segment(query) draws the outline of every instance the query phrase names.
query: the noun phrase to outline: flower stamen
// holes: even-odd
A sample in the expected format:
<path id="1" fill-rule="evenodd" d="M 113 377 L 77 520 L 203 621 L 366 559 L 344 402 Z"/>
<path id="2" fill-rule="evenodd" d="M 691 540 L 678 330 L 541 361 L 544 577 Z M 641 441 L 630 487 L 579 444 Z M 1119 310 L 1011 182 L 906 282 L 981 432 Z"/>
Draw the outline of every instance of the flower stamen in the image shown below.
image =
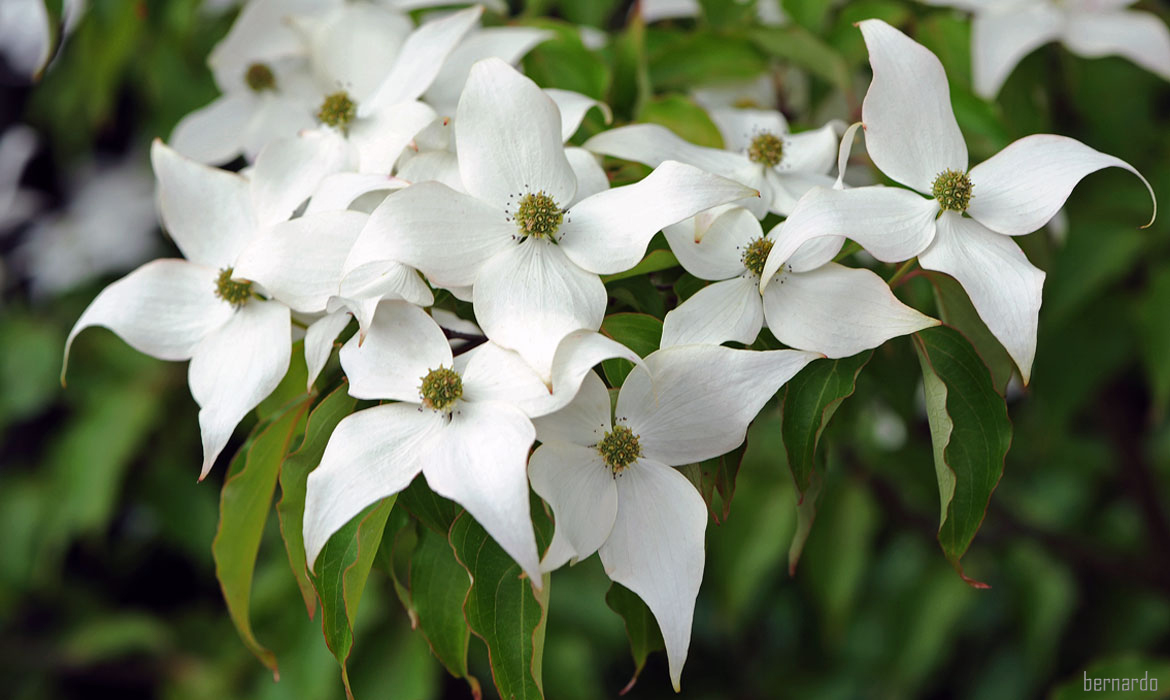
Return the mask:
<path id="1" fill-rule="evenodd" d="M 618 475 L 632 463 L 642 455 L 639 442 L 639 436 L 635 435 L 629 428 L 623 425 L 615 425 L 611 431 L 605 433 L 602 439 L 597 445 L 597 449 L 602 456 L 606 465 L 610 468 L 614 475 Z"/>
<path id="2" fill-rule="evenodd" d="M 770 167 L 775 167 L 782 161 L 784 148 L 783 140 L 772 132 L 764 131 L 754 137 L 748 149 L 747 156 L 752 161 Z"/>
<path id="3" fill-rule="evenodd" d="M 263 63 L 253 63 L 247 69 L 245 75 L 245 82 L 252 91 L 257 93 L 267 90 L 274 90 L 276 86 L 276 81 L 274 73 L 268 65 Z"/>
<path id="4" fill-rule="evenodd" d="M 758 276 L 762 275 L 766 261 L 774 245 L 774 241 L 764 236 L 760 236 L 751 242 L 744 251 L 741 259 L 746 269 Z"/>
<path id="5" fill-rule="evenodd" d="M 321 123 L 344 130 L 356 117 L 356 104 L 345 91 L 339 91 L 326 96 L 316 116 Z"/>
<path id="6" fill-rule="evenodd" d="M 932 186 L 932 193 L 943 209 L 958 212 L 963 212 L 967 210 L 973 197 L 973 185 L 966 173 L 948 169 L 940 173 L 936 178 Z"/>
<path id="7" fill-rule="evenodd" d="M 237 308 L 243 306 L 251 296 L 253 283 L 249 281 L 240 281 L 232 279 L 234 270 L 231 266 L 220 270 L 216 285 L 215 293 L 217 297 Z"/>
<path id="8" fill-rule="evenodd" d="M 519 201 L 514 218 L 521 235 L 539 238 L 550 238 L 558 231 L 564 220 L 564 211 L 551 196 L 542 191 L 525 194 Z"/>
<path id="9" fill-rule="evenodd" d="M 424 406 L 431 409 L 445 413 L 449 412 L 456 402 L 463 395 L 463 386 L 460 374 L 454 370 L 441 366 L 431 370 L 421 379 L 420 394 Z"/>

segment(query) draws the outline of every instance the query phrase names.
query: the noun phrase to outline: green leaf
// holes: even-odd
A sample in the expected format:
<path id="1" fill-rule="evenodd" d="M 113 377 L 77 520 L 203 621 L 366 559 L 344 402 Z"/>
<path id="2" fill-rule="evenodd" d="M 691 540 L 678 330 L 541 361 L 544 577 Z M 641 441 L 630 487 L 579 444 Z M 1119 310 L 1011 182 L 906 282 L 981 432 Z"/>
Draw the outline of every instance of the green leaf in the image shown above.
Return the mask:
<path id="1" fill-rule="evenodd" d="M 634 313 L 618 313 L 609 315 L 604 319 L 600 329 L 601 333 L 628 347 L 641 357 L 645 357 L 659 348 L 662 331 L 662 321 L 648 314 Z M 602 368 L 611 385 L 617 387 L 622 384 L 634 366 L 630 361 L 618 358 L 603 361 Z"/>
<path id="2" fill-rule="evenodd" d="M 603 282 L 607 282 L 619 280 L 668 269 L 678 266 L 679 262 L 672 252 L 666 249 L 658 249 L 649 252 L 636 266 L 627 271 L 602 277 Z"/>
<path id="3" fill-rule="evenodd" d="M 318 556 L 312 578 L 320 600 L 322 629 L 327 645 L 341 666 L 343 683 L 348 697 L 353 698 L 348 675 L 347 662 L 352 646 L 357 612 L 367 579 L 380 545 L 387 519 L 396 499 L 392 496 L 366 508 L 330 537 Z"/>
<path id="4" fill-rule="evenodd" d="M 700 146 L 722 149 L 724 145 L 722 135 L 705 110 L 686 97 L 679 95 L 668 95 L 655 98 L 645 104 L 639 118 L 640 122 L 657 124 L 665 127 L 683 139 Z"/>
<path id="5" fill-rule="evenodd" d="M 635 670 L 629 682 L 620 694 L 624 694 L 632 689 L 645 666 L 648 657 L 651 652 L 665 649 L 664 642 L 657 623 L 648 607 L 636 594 L 616 582 L 611 584 L 605 598 L 607 605 L 615 612 L 623 618 L 627 636 L 635 665 Z"/>
<path id="6" fill-rule="evenodd" d="M 322 400 L 309 415 L 304 439 L 298 449 L 288 456 L 280 470 L 279 481 L 282 496 L 276 507 L 281 531 L 292 570 L 311 619 L 315 613 L 317 596 L 308 573 L 303 538 L 303 522 L 308 474 L 319 464 L 330 436 L 339 422 L 353 411 L 357 400 L 348 394 L 348 383 L 343 383 Z"/>
<path id="7" fill-rule="evenodd" d="M 462 513 L 452 525 L 449 538 L 450 544 L 459 562 L 471 577 L 472 584 L 464 606 L 465 618 L 471 629 L 487 645 L 494 683 L 500 697 L 517 699 L 544 698 L 541 673 L 550 576 L 544 575 L 542 590 L 537 591 L 518 566 L 470 515 Z M 548 523 L 545 519 L 535 518 L 533 524 Z"/>
<path id="8" fill-rule="evenodd" d="M 970 341 L 989 370 L 997 393 L 1004 396 L 1008 384 L 1014 371 L 1015 365 L 1005 349 L 990 331 L 980 317 L 960 284 L 948 275 L 928 271 L 924 274 L 933 286 L 936 303 L 943 322 L 959 331 Z"/>
<path id="9" fill-rule="evenodd" d="M 612 61 L 614 67 L 612 85 L 608 101 L 618 119 L 631 120 L 641 113 L 642 108 L 652 91 L 649 74 L 645 41 L 646 28 L 641 16 L 637 14 L 631 18 L 624 32 L 613 38 L 612 43 L 614 55 Z"/>
<path id="10" fill-rule="evenodd" d="M 530 23 L 554 31 L 555 37 L 538 45 L 528 53 L 523 62 L 525 74 L 542 87 L 554 87 L 573 91 L 601 100 L 609 89 L 610 77 L 609 68 L 599 56 L 585 47 L 576 28 L 563 22 L 545 19 Z"/>
<path id="11" fill-rule="evenodd" d="M 400 493 L 398 499 L 400 504 L 404 507 L 425 526 L 440 534 L 446 535 L 461 509 L 457 504 L 434 493 L 427 484 L 424 478 L 421 474 L 414 479 L 410 485 Z"/>
<path id="12" fill-rule="evenodd" d="M 818 473 L 814 471 L 808 488 L 801 494 L 797 507 L 797 526 L 791 542 L 788 554 L 788 570 L 790 576 L 794 576 L 800 558 L 816 517 L 817 511 L 817 503 L 823 484 L 823 477 Z"/>
<path id="13" fill-rule="evenodd" d="M 1137 324 L 1141 345 L 1142 357 L 1153 393 L 1155 411 L 1164 414 L 1170 398 L 1170 364 L 1167 360 L 1170 356 L 1170 323 L 1167 323 L 1167 309 L 1170 309 L 1170 268 L 1163 268 L 1155 274 L 1137 307 Z"/>
<path id="14" fill-rule="evenodd" d="M 1052 700 L 1071 700 L 1075 698 L 1087 698 L 1106 697 L 1112 700 L 1170 698 L 1170 659 L 1153 657 L 1138 653 L 1126 653 L 1093 662 L 1086 668 L 1055 689 L 1052 695 Z M 1106 685 L 1106 679 L 1117 679 L 1117 683 L 1111 681 Z M 1128 688 L 1124 683 L 1123 679 L 1129 679 Z M 1102 691 L 1109 691 L 1104 696 Z M 1102 683 L 1096 686 L 1095 681 Z"/>
<path id="15" fill-rule="evenodd" d="M 447 538 L 424 528 L 418 535 L 418 544 L 411 559 L 410 574 L 410 593 L 412 604 L 417 616 L 418 626 L 430 645 L 432 651 L 453 676 L 469 679 L 475 689 L 479 683 L 469 675 L 467 659 L 470 631 L 462 609 L 472 583 L 468 574 L 455 557 Z"/>
<path id="16" fill-rule="evenodd" d="M 298 402 L 309 394 L 306 390 L 307 378 L 307 370 L 302 340 L 292 345 L 289 367 L 277 388 L 256 407 L 256 414 L 262 420 L 268 420 L 294 402 Z"/>
<path id="17" fill-rule="evenodd" d="M 738 448 L 718 457 L 695 464 L 683 466 L 682 471 L 692 482 L 700 493 L 707 505 L 713 519 L 720 525 L 728 517 L 735 490 L 736 479 L 747 448 L 746 440 Z"/>
<path id="18" fill-rule="evenodd" d="M 913 338 L 923 372 L 928 420 L 931 428 L 941 507 L 938 540 L 947 558 L 962 578 L 975 587 L 987 586 L 964 575 L 960 561 L 982 523 L 991 495 L 1003 473 L 1005 457 L 1010 446 L 1012 429 L 1003 398 L 996 393 L 989 372 L 972 345 L 957 331 L 944 325 L 918 332 Z"/>
<path id="19" fill-rule="evenodd" d="M 843 401 L 854 393 L 857 377 L 872 356 L 872 350 L 851 357 L 835 360 L 820 360 L 812 363 L 788 382 L 784 403 L 782 426 L 782 436 L 792 474 L 801 498 L 809 488 L 815 467 L 816 451 L 823 431 Z"/>
<path id="20" fill-rule="evenodd" d="M 257 426 L 248 442 L 234 458 L 221 493 L 219 525 L 212 546 L 216 572 L 230 616 L 243 642 L 261 662 L 278 676 L 275 655 L 257 641 L 251 628 L 249 613 L 253 575 L 261 538 L 270 511 L 280 466 L 308 408 L 308 402 L 290 409 L 270 423 Z"/>
<path id="21" fill-rule="evenodd" d="M 849 92 L 851 85 L 851 75 L 847 62 L 837 51 L 802 27 L 795 25 L 754 29 L 750 35 L 751 41 L 767 54 L 789 61 L 807 70 L 812 74 L 820 77 L 839 89 Z"/>
<path id="22" fill-rule="evenodd" d="M 661 44 L 648 55 L 650 81 L 655 89 L 662 92 L 674 90 L 685 92 L 697 85 L 714 84 L 725 81 L 748 80 L 756 77 L 767 70 L 767 61 L 746 37 L 730 34 L 689 33 L 677 35 L 670 41 Z"/>

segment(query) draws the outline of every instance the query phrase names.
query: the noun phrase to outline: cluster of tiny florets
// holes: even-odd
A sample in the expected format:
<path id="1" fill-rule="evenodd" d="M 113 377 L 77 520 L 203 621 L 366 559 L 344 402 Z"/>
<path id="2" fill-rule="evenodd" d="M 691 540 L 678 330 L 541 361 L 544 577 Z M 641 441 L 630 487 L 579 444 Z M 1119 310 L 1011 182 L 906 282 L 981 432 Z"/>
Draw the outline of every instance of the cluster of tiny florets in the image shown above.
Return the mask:
<path id="1" fill-rule="evenodd" d="M 275 89 L 276 83 L 275 75 L 269 66 L 263 63 L 253 63 L 248 68 L 245 74 L 245 82 L 252 91 L 258 92 Z"/>
<path id="2" fill-rule="evenodd" d="M 777 166 L 783 158 L 784 144 L 782 139 L 773 133 L 765 131 L 755 136 L 749 146 L 747 155 L 751 161 L 771 167 Z"/>
<path id="3" fill-rule="evenodd" d="M 557 232 L 564 220 L 564 211 L 551 196 L 542 191 L 525 194 L 520 200 L 513 218 L 518 227 L 520 234 L 524 236 L 545 237 L 550 237 Z"/>
<path id="4" fill-rule="evenodd" d="M 228 267 L 220 270 L 216 283 L 215 295 L 235 307 L 239 307 L 245 304 L 252 294 L 252 281 L 239 281 L 232 278 L 234 268 Z"/>
<path id="5" fill-rule="evenodd" d="M 338 128 L 344 128 L 356 118 L 356 104 L 345 91 L 339 91 L 326 96 L 316 116 L 321 123 Z"/>
<path id="6" fill-rule="evenodd" d="M 944 210 L 963 212 L 967 210 L 973 195 L 973 186 L 967 174 L 959 171 L 947 169 L 940 173 L 936 178 L 932 186 L 932 193 Z"/>
<path id="7" fill-rule="evenodd" d="M 597 448 L 603 458 L 606 465 L 617 475 L 642 455 L 638 436 L 633 433 L 631 429 L 623 425 L 615 425 L 611 431 L 605 433 Z"/>
<path id="8" fill-rule="evenodd" d="M 766 237 L 762 236 L 752 241 L 744 251 L 741 258 L 745 268 L 758 276 L 762 274 L 767 259 L 773 247 L 774 242 Z"/>
<path id="9" fill-rule="evenodd" d="M 453 369 L 444 367 L 440 365 L 440 367 L 430 370 L 427 375 L 421 378 L 420 394 L 423 406 L 442 412 L 448 412 L 463 393 L 463 384 L 460 374 Z"/>

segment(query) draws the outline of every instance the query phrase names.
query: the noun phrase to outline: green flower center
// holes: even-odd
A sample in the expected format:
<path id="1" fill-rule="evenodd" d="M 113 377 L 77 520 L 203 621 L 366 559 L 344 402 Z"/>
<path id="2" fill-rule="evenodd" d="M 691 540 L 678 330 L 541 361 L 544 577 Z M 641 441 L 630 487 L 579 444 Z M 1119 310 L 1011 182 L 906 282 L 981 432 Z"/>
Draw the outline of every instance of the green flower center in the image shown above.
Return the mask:
<path id="1" fill-rule="evenodd" d="M 639 439 L 629 428 L 623 425 L 617 425 L 603 436 L 597 447 L 605 462 L 615 475 L 620 473 L 641 455 Z"/>
<path id="2" fill-rule="evenodd" d="M 777 166 L 782 161 L 784 146 L 782 139 L 770 132 L 765 131 L 754 137 L 748 149 L 748 156 L 751 161 L 771 167 Z"/>
<path id="3" fill-rule="evenodd" d="M 252 91 L 257 92 L 275 89 L 276 83 L 275 75 L 269 66 L 263 63 L 253 63 L 248 68 L 245 74 L 245 82 Z"/>
<path id="4" fill-rule="evenodd" d="M 421 380 L 420 393 L 423 405 L 434 410 L 448 413 L 455 403 L 463 395 L 463 386 L 460 374 L 454 370 L 440 365 L 439 368 L 430 370 Z"/>
<path id="5" fill-rule="evenodd" d="M 242 307 L 250 297 L 252 292 L 252 281 L 239 281 L 232 279 L 233 267 L 228 267 L 220 270 L 216 285 L 215 294 L 224 301 L 236 307 Z"/>
<path id="6" fill-rule="evenodd" d="M 937 176 L 932 186 L 932 193 L 944 210 L 963 212 L 967 210 L 973 196 L 973 186 L 967 174 L 958 171 L 947 169 Z"/>
<path id="7" fill-rule="evenodd" d="M 752 241 L 744 251 L 742 257 L 742 262 L 747 269 L 758 276 L 762 275 L 766 261 L 773 247 L 774 243 L 771 239 L 761 236 Z"/>
<path id="8" fill-rule="evenodd" d="M 528 193 L 520 199 L 514 218 L 521 235 L 542 238 L 552 237 L 558 230 L 564 219 L 564 211 L 553 198 L 541 190 L 534 193 Z"/>
<path id="9" fill-rule="evenodd" d="M 318 112 L 317 117 L 320 122 L 327 125 L 343 129 L 356 118 L 356 104 L 344 90 L 326 96 Z"/>

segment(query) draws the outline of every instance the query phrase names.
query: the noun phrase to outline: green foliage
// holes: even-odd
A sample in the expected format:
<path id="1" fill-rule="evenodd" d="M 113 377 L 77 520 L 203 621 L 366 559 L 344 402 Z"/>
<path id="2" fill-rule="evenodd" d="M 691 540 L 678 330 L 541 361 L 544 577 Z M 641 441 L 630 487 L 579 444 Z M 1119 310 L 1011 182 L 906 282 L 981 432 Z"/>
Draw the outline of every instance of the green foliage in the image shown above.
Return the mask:
<path id="1" fill-rule="evenodd" d="M 648 657 L 651 652 L 665 650 L 664 643 L 657 623 L 646 604 L 634 593 L 617 583 L 612 583 L 605 597 L 606 604 L 623 619 L 635 666 L 634 674 L 621 693 L 626 693 L 633 687 L 645 666 Z"/>
<path id="2" fill-rule="evenodd" d="M 641 313 L 617 313 L 606 317 L 600 329 L 602 333 L 628 347 L 641 357 L 645 357 L 659 348 L 662 331 L 662 322 L 652 316 Z M 602 363 L 603 372 L 612 386 L 620 387 L 634 367 L 630 361 L 618 358 L 607 360 Z"/>

